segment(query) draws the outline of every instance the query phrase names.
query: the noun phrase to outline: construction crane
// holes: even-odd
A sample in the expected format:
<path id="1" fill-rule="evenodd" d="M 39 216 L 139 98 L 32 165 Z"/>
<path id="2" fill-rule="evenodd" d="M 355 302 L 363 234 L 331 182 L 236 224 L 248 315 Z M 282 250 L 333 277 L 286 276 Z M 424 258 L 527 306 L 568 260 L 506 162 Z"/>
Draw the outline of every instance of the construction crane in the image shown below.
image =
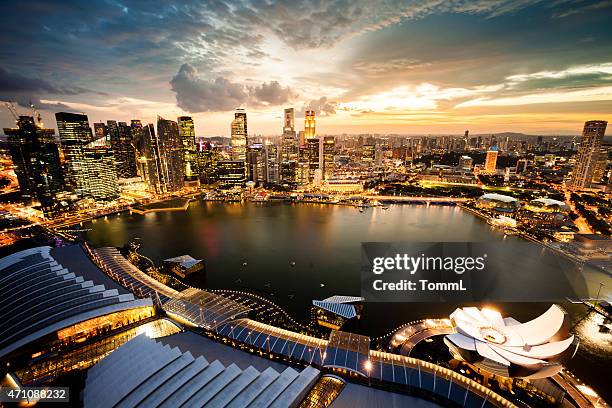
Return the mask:
<path id="1" fill-rule="evenodd" d="M 41 127 L 43 126 L 41 114 L 37 111 L 35 105 L 32 103 L 30 103 L 30 108 L 32 109 L 33 117 L 39 126 Z"/>
<path id="2" fill-rule="evenodd" d="M 19 115 L 14 104 L 13 103 L 9 101 L 10 102 L 5 102 L 5 104 L 7 108 L 10 112 L 16 121 L 19 121 Z"/>

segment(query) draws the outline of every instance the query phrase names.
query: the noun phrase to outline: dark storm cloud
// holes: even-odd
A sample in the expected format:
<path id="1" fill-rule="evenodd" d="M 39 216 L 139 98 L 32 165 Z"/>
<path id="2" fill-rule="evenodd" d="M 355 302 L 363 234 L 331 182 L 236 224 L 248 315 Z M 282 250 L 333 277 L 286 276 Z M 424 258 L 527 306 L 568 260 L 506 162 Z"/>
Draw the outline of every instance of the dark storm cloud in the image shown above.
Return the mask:
<path id="1" fill-rule="evenodd" d="M 41 109 L 67 108 L 66 104 L 56 103 L 44 103 L 40 101 L 43 96 L 56 95 L 77 95 L 87 93 L 92 93 L 100 95 L 104 95 L 104 93 L 97 92 L 84 88 L 76 86 L 62 86 L 53 84 L 38 78 L 33 78 L 7 71 L 4 67 L 0 67 L 0 100 L 17 102 L 21 106 L 28 107 L 32 104 Z"/>
<path id="2" fill-rule="evenodd" d="M 234 109 L 242 105 L 257 106 L 264 105 L 277 105 L 287 102 L 293 94 L 289 87 L 283 87 L 276 81 L 248 87 L 241 84 L 232 82 L 222 76 L 212 80 L 203 79 L 197 70 L 192 65 L 185 63 L 180 67 L 178 72 L 170 82 L 172 91 L 176 93 L 176 100 L 179 107 L 189 112 L 225 111 Z"/>

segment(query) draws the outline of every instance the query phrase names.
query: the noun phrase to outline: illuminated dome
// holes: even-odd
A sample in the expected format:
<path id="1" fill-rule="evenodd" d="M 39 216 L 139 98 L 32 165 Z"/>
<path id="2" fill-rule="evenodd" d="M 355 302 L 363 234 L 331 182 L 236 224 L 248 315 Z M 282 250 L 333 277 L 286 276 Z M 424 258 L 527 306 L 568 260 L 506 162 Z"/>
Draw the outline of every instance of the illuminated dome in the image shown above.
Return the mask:
<path id="1" fill-rule="evenodd" d="M 539 198 L 530 201 L 525 208 L 533 212 L 569 212 L 569 206 L 564 202 L 548 198 Z"/>
<path id="2" fill-rule="evenodd" d="M 446 336 L 445 341 L 454 357 L 474 365 L 495 375 L 533 379 L 549 377 L 558 373 L 562 368 L 562 364 L 574 355 L 577 347 L 574 336 L 568 333 L 568 316 L 558 305 L 552 305 L 545 313 L 535 319 L 525 323 L 521 323 L 509 317 L 503 318 L 499 312 L 488 309 L 478 309 L 474 307 L 458 308 L 450 316 L 457 332 Z"/>
<path id="3" fill-rule="evenodd" d="M 477 201 L 477 205 L 482 208 L 491 209 L 499 211 L 508 212 L 513 212 L 519 209 L 521 203 L 516 199 L 512 197 L 494 193 L 488 193 L 480 197 Z"/>

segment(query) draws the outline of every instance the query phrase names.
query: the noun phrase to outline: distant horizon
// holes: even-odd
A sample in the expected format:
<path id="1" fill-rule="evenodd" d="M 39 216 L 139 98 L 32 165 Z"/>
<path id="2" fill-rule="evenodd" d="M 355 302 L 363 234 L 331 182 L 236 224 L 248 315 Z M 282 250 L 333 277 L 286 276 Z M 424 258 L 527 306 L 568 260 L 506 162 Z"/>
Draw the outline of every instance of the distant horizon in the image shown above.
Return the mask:
<path id="1" fill-rule="evenodd" d="M 351 132 L 347 131 L 327 132 L 320 132 L 321 118 L 317 117 L 317 135 L 322 135 L 341 136 L 378 135 L 404 137 L 417 137 L 428 136 L 432 137 L 453 136 L 463 136 L 465 130 L 469 130 L 469 136 L 482 136 L 504 134 L 513 134 L 527 136 L 560 137 L 569 137 L 580 136 L 585 122 L 591 121 L 606 120 L 604 119 L 586 119 L 575 133 L 539 132 L 538 131 L 527 133 L 523 131 L 506 130 L 494 131 L 472 131 L 468 128 L 459 131 L 449 132 L 412 132 L 408 133 L 372 131 L 361 131 Z M 43 125 L 47 128 L 53 128 L 57 134 L 58 130 L 55 118 L 55 113 L 65 112 L 70 113 L 87 115 L 91 127 L 93 132 L 93 123 L 97 123 L 101 122 L 106 123 L 110 120 L 128 123 L 132 120 L 141 120 L 143 124 L 148 123 L 156 124 L 157 120 L 151 121 L 136 117 L 132 117 L 129 119 L 97 119 L 93 120 L 86 112 L 79 112 L 72 110 L 61 110 L 63 111 L 45 112 L 39 111 L 43 119 Z M 192 114 L 186 113 L 175 116 L 157 114 L 156 116 L 175 121 L 180 116 L 189 116 L 193 118 L 197 137 L 209 138 L 216 137 L 230 138 L 229 124 L 233 118 L 233 111 L 227 112 L 228 118 L 228 130 L 226 134 L 198 134 L 198 121 Z M 249 131 L 249 136 L 262 137 L 279 137 L 283 134 L 280 128 L 282 125 L 282 118 L 278 116 L 279 131 L 275 133 L 261 133 Z M 15 104 L 17 112 L 20 116 L 35 116 L 32 110 Z M 12 116 L 7 120 L 12 123 L 0 126 L 3 128 L 15 127 L 15 121 Z M 296 117 L 296 123 L 295 129 L 298 133 L 303 126 L 299 118 Z M 256 122 L 249 115 L 249 130 L 256 126 Z M 54 124 L 54 126 L 49 126 L 49 118 Z M 48 115 L 47 121 L 43 118 Z M 325 121 L 325 116 L 321 119 Z M 4 137 L 3 133 L 0 137 Z"/>

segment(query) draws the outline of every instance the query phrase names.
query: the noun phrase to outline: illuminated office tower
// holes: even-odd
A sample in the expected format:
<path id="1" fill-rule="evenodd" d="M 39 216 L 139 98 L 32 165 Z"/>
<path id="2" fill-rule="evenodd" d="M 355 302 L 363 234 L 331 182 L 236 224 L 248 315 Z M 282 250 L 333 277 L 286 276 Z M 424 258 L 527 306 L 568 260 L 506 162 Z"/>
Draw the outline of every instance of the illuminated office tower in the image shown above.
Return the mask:
<path id="1" fill-rule="evenodd" d="M 141 120 L 131 119 L 130 130 L 134 146 L 136 157 L 136 161 L 137 175 L 141 177 L 142 181 L 146 183 L 148 178 L 145 152 L 144 148 L 145 142 L 144 138 L 145 136 L 145 131 L 142 124 Z"/>
<path id="2" fill-rule="evenodd" d="M 85 174 L 87 179 L 84 196 L 92 198 L 96 201 L 112 201 L 119 198 L 119 190 L 117 174 L 115 168 L 116 161 L 113 149 L 107 146 L 104 139 L 100 139 L 92 142 L 83 148 L 83 153 Z"/>
<path id="3" fill-rule="evenodd" d="M 576 163 L 573 170 L 570 182 L 570 188 L 577 189 L 590 187 L 596 174 L 597 163 L 599 158 L 602 141 L 604 137 L 607 125 L 607 121 L 589 121 L 585 123 L 576 159 Z"/>
<path id="4" fill-rule="evenodd" d="M 496 168 L 498 153 L 497 147 L 493 145 L 487 152 L 484 171 L 487 174 L 495 174 L 496 172 Z"/>
<path id="5" fill-rule="evenodd" d="M 284 161 L 297 160 L 299 147 L 299 141 L 296 135 L 294 124 L 295 119 L 294 114 L 294 108 L 288 108 L 284 110 L 284 118 L 283 133 L 281 141 L 281 160 Z"/>
<path id="6" fill-rule="evenodd" d="M 459 158 L 459 162 L 458 166 L 460 170 L 467 171 L 471 171 L 473 166 L 473 161 L 472 157 L 465 155 L 464 155 Z"/>
<path id="7" fill-rule="evenodd" d="M 180 116 L 177 120 L 179 131 L 179 135 L 182 141 L 183 152 L 184 174 L 185 180 L 191 181 L 199 179 L 199 171 L 197 163 L 197 156 L 195 136 L 195 128 L 193 119 L 188 116 Z"/>
<path id="8" fill-rule="evenodd" d="M 220 155 L 218 149 L 209 142 L 200 141 L 196 143 L 198 166 L 200 170 L 200 182 L 207 185 L 214 184 L 218 179 L 218 163 Z"/>
<path id="9" fill-rule="evenodd" d="M 325 136 L 322 140 L 322 173 L 325 180 L 333 179 L 334 169 L 335 140 L 334 136 Z"/>
<path id="10" fill-rule="evenodd" d="M 241 161 L 246 162 L 247 134 L 247 121 L 246 112 L 242 109 L 237 109 L 235 113 L 235 117 L 231 124 L 231 148 L 232 146 L 231 155 L 233 161 Z"/>
<path id="11" fill-rule="evenodd" d="M 118 178 L 132 178 L 137 176 L 136 153 L 132 136 L 131 127 L 124 122 L 117 122 L 110 119 L 107 123 L 108 134 L 110 139 L 110 145 L 114 154 L 117 173 Z"/>
<path id="12" fill-rule="evenodd" d="M 315 110 L 306 110 L 305 113 L 304 136 L 305 140 L 307 141 L 310 139 L 315 138 L 316 134 L 316 129 Z"/>
<path id="13" fill-rule="evenodd" d="M 266 181 L 270 183 L 280 183 L 280 169 L 279 150 L 277 145 L 271 144 L 266 144 L 264 147 L 265 151 L 266 165 Z"/>
<path id="14" fill-rule="evenodd" d="M 294 125 L 295 121 L 295 117 L 294 108 L 288 108 L 284 109 L 284 121 L 283 132 L 293 132 L 295 136 L 295 127 Z"/>
<path id="15" fill-rule="evenodd" d="M 374 162 L 375 158 L 375 151 L 376 149 L 374 144 L 365 144 L 367 145 L 363 145 L 362 152 L 362 161 L 370 164 Z"/>
<path id="16" fill-rule="evenodd" d="M 22 200 L 27 205 L 31 205 L 36 202 L 40 203 L 43 213 L 46 217 L 55 216 L 56 195 L 62 191 L 64 183 L 57 142 L 54 136 L 54 129 L 44 129 L 41 124 L 37 124 L 32 116 L 20 116 L 16 123 L 18 128 L 5 128 L 4 133 L 7 137 L 8 144 L 19 186 Z"/>
<path id="17" fill-rule="evenodd" d="M 315 171 L 320 168 L 321 149 L 320 142 L 319 138 L 310 138 L 312 139 L 307 139 L 306 144 L 308 163 L 308 182 L 312 182 L 314 179 Z"/>
<path id="18" fill-rule="evenodd" d="M 60 112 L 55 114 L 58 129 L 65 163 L 65 173 L 64 173 L 66 184 L 70 190 L 80 197 L 85 197 L 87 183 L 87 179 L 84 158 L 84 147 L 94 139 L 89 124 L 87 115 L 64 112 Z"/>
<path id="19" fill-rule="evenodd" d="M 160 157 L 160 144 L 155 132 L 154 124 L 149 124 L 143 127 L 139 122 L 135 123 L 133 120 L 132 125 L 133 129 L 140 129 L 140 137 L 136 139 L 139 147 L 139 166 L 143 180 L 147 185 L 150 192 L 158 194 L 165 192 L 165 179 L 161 169 L 162 169 Z"/>
<path id="20" fill-rule="evenodd" d="M 233 160 L 226 160 L 222 161 L 218 161 L 217 164 L 218 179 L 220 187 L 227 189 L 238 186 L 243 186 L 246 181 L 245 166 L 245 162 L 240 160 L 237 161 Z"/>
<path id="21" fill-rule="evenodd" d="M 261 143 L 255 143 L 248 147 L 247 152 L 247 170 L 248 179 L 260 185 L 266 181 L 267 177 L 267 169 L 266 156 L 264 148 Z"/>
<path id="22" fill-rule="evenodd" d="M 94 125 L 94 135 L 96 140 L 100 139 L 104 139 L 106 141 L 110 143 L 107 125 L 105 123 L 101 122 L 95 122 Z"/>
<path id="23" fill-rule="evenodd" d="M 164 192 L 174 192 L 180 190 L 184 185 L 183 143 L 179 135 L 179 131 L 177 122 L 158 117 L 157 128 L 157 136 L 159 148 L 159 160 L 161 167 L 161 171 L 165 185 L 162 187 Z"/>

